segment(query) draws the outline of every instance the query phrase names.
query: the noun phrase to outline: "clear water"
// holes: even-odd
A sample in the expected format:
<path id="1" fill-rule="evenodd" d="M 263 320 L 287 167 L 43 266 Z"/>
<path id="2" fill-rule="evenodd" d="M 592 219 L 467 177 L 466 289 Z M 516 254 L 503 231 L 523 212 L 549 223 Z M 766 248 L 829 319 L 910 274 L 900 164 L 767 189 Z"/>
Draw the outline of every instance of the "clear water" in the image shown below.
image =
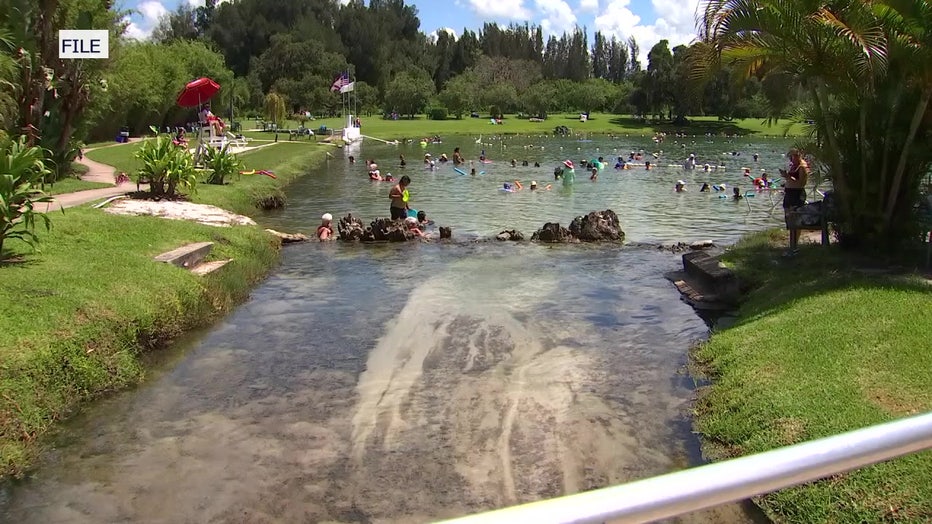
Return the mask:
<path id="1" fill-rule="evenodd" d="M 469 242 L 365 246 L 311 243 L 286 247 L 282 265 L 222 322 L 163 353 L 144 385 L 95 404 L 64 425 L 31 477 L 0 489 L 0 522 L 422 522 L 624 482 L 686 467 L 698 461 L 688 423 L 692 386 L 684 369 L 689 345 L 705 337 L 708 330 L 661 274 L 679 265 L 679 256 L 644 246 L 560 246 Z M 696 193 L 703 174 L 690 174 L 691 193 L 673 194 L 672 184 L 684 175 L 676 168 L 603 173 L 595 184 L 580 175 L 572 192 L 500 194 L 497 183 L 512 178 L 547 180 L 563 146 L 625 151 L 649 145 L 623 141 L 575 142 L 539 138 L 526 154 L 505 155 L 542 161 L 538 170 L 495 163 L 474 179 L 455 175 L 449 167 L 426 173 L 415 158 L 424 155 L 419 147 L 407 147 L 413 207 L 422 207 L 440 224 L 450 224 L 459 238 L 491 234 L 504 227 L 531 231 L 542 223 L 608 207 L 620 215 L 629 240 L 667 242 L 709 238 L 724 242 L 773 223 L 768 198 L 756 197 L 750 208 Z M 320 213 L 352 211 L 368 218 L 388 211 L 388 184 L 369 183 L 361 163 L 350 167 L 340 155 L 374 158 L 393 172 L 398 148 L 367 143 L 356 151 L 333 149 L 334 159 L 290 188 L 288 209 L 262 218 L 266 225 L 288 231 L 315 229 Z M 745 522 L 758 518 L 737 505 L 683 519 L 689 522 Z M 730 184 L 741 175 L 730 169 L 708 180 Z M 702 143 L 701 154 L 738 147 Z M 505 151 L 525 151 L 518 139 L 507 139 Z M 466 156 L 477 156 L 477 145 L 464 138 Z M 452 143 L 429 147 L 428 151 L 452 153 Z M 776 168 L 782 159 L 763 155 L 761 161 Z M 758 144 L 761 153 L 786 146 Z"/>

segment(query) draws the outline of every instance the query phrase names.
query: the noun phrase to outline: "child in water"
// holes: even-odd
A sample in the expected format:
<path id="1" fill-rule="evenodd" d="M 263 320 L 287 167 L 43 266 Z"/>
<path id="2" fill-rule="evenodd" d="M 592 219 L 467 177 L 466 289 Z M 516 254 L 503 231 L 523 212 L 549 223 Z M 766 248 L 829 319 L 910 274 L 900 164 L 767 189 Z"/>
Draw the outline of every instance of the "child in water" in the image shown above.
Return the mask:
<path id="1" fill-rule="evenodd" d="M 734 187 L 733 190 L 733 199 L 736 201 L 741 200 L 739 199 L 745 198 L 741 195 L 739 187 Z"/>
<path id="2" fill-rule="evenodd" d="M 325 241 L 334 239 L 334 234 L 332 224 L 332 215 L 329 213 L 325 213 L 322 217 L 322 221 L 321 225 L 317 229 L 316 234 L 320 241 Z"/>

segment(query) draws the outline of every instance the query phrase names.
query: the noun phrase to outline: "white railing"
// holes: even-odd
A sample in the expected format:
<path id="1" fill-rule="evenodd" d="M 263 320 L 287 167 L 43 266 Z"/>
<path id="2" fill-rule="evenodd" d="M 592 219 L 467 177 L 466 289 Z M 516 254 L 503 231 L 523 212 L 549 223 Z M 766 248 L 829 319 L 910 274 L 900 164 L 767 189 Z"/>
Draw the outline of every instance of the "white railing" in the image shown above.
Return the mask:
<path id="1" fill-rule="evenodd" d="M 446 524 L 578 523 L 611 521 L 615 523 L 647 522 L 676 516 L 778 490 L 923 450 L 932 448 L 932 413 L 917 416 L 757 454 L 676 472 L 627 484 L 540 501 L 451 520 Z"/>

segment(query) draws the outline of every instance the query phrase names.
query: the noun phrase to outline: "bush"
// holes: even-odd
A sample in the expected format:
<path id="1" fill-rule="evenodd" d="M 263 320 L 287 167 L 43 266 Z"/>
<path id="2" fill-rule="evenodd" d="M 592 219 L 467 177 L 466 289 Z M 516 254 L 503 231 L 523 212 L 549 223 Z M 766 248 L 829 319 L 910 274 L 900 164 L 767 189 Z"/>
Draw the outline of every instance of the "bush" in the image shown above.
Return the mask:
<path id="1" fill-rule="evenodd" d="M 150 185 L 150 193 L 153 198 L 172 198 L 176 196 L 176 189 L 183 188 L 195 189 L 197 183 L 195 166 L 193 156 L 186 148 L 175 145 L 170 137 L 164 136 L 159 136 L 152 140 L 146 140 L 135 156 L 144 164 L 138 174 L 137 182 L 142 178 L 147 179 Z"/>
<path id="2" fill-rule="evenodd" d="M 3 256 L 3 244 L 6 239 L 18 238 L 34 248 L 39 241 L 34 232 L 36 214 L 33 210 L 34 204 L 49 202 L 53 199 L 40 189 L 43 179 L 51 173 L 43 161 L 45 153 L 40 147 L 26 147 L 25 138 L 21 138 L 17 141 L 8 141 L 4 144 L 0 144 L 0 261 Z M 50 226 L 50 222 L 46 214 L 37 214 L 43 220 L 47 231 Z"/>
<path id="3" fill-rule="evenodd" d="M 205 165 L 211 172 L 207 179 L 207 184 L 223 185 L 226 177 L 234 175 L 243 169 L 243 163 L 232 153 L 228 152 L 229 143 L 220 149 L 214 148 L 208 148 L 205 157 Z"/>
<path id="4" fill-rule="evenodd" d="M 430 110 L 429 115 L 430 120 L 446 120 L 448 117 L 448 110 L 444 107 L 435 107 Z"/>

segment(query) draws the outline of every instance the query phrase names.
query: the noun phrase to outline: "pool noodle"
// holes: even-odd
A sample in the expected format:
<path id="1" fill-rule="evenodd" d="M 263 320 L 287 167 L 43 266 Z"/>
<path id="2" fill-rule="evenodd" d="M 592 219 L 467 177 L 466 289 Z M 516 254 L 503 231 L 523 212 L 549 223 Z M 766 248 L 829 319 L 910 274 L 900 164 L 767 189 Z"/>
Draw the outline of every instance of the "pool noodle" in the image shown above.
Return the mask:
<path id="1" fill-rule="evenodd" d="M 461 169 L 457 167 L 454 167 L 453 170 L 459 174 L 462 175 L 467 175 L 467 172 L 466 172 Z"/>

